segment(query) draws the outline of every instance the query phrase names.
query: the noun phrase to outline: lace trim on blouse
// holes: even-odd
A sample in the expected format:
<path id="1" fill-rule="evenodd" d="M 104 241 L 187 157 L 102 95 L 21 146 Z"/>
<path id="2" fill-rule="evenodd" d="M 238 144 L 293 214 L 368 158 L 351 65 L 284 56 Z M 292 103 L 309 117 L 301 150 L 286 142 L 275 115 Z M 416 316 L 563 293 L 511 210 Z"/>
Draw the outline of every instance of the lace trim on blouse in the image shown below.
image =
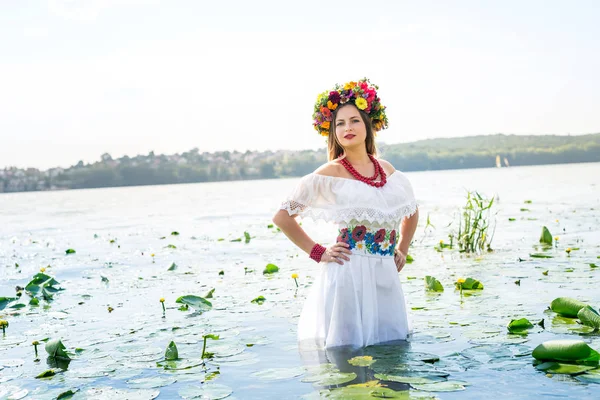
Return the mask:
<path id="1" fill-rule="evenodd" d="M 299 215 L 304 218 L 308 218 L 341 224 L 355 221 L 388 226 L 397 224 L 405 217 L 411 216 L 416 212 L 418 205 L 414 197 L 412 187 L 406 176 L 398 170 L 389 176 L 388 184 L 382 188 L 373 188 L 365 185 L 361 182 L 351 179 L 327 176 L 312 173 L 303 177 L 294 190 L 281 205 L 280 209 L 286 210 L 290 216 Z"/>

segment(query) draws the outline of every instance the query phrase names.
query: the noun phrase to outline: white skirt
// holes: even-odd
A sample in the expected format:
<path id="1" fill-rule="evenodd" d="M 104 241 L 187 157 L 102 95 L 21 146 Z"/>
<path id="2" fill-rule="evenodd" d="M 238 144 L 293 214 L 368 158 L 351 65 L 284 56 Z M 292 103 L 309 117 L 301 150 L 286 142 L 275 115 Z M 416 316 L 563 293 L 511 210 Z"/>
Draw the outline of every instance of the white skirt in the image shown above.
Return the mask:
<path id="1" fill-rule="evenodd" d="M 321 271 L 306 300 L 300 318 L 298 328 L 298 340 L 301 346 L 313 346 L 329 348 L 341 346 L 363 347 L 375 344 L 399 340 L 407 340 L 410 330 L 405 300 L 393 256 L 385 256 L 353 253 L 343 265 L 332 262 L 322 265 Z"/>

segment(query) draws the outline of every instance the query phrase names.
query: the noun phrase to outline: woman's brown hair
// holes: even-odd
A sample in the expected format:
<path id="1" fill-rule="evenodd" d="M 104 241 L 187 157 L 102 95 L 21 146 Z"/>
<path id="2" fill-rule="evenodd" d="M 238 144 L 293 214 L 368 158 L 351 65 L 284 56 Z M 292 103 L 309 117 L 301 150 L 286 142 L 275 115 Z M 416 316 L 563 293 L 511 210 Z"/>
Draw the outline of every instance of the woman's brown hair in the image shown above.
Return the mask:
<path id="1" fill-rule="evenodd" d="M 333 113 L 333 120 L 329 128 L 328 143 L 328 161 L 335 160 L 344 154 L 344 150 L 340 143 L 338 142 L 336 134 L 336 119 L 338 111 L 342 108 L 349 105 L 356 107 L 353 103 L 346 103 L 336 109 Z M 374 133 L 371 119 L 365 112 L 357 108 L 362 119 L 366 127 L 366 135 L 365 144 L 367 153 L 377 157 L 377 149 L 375 143 Z"/>

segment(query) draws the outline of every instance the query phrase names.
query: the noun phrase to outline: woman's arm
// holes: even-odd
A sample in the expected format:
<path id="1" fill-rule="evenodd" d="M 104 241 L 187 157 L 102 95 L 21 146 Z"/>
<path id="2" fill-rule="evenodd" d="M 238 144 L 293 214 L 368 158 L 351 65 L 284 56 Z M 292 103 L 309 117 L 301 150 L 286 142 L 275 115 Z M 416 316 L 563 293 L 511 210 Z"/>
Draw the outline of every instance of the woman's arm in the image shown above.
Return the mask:
<path id="1" fill-rule="evenodd" d="M 293 243 L 304 251 L 309 254 L 316 243 L 308 236 L 295 219 L 296 215 L 290 216 L 287 211 L 282 209 L 277 212 L 273 218 L 273 223 L 280 228 L 280 229 Z"/>
<path id="2" fill-rule="evenodd" d="M 301 227 L 295 219 L 296 215 L 290 216 L 287 211 L 282 209 L 277 212 L 273 218 L 273 223 L 278 226 L 283 233 L 297 246 L 310 255 L 312 249 L 317 243 L 311 239 Z M 351 251 L 347 248 L 349 245 L 342 242 L 338 242 L 326 250 L 321 259 L 322 262 L 336 262 L 339 264 L 343 264 L 342 260 L 350 261 L 346 254 L 351 254 Z"/>
<path id="3" fill-rule="evenodd" d="M 417 227 L 419 215 L 418 208 L 413 215 L 407 218 L 403 219 L 400 230 L 401 240 L 398 246 L 398 250 L 405 256 L 408 254 L 409 246 L 412 240 Z"/>

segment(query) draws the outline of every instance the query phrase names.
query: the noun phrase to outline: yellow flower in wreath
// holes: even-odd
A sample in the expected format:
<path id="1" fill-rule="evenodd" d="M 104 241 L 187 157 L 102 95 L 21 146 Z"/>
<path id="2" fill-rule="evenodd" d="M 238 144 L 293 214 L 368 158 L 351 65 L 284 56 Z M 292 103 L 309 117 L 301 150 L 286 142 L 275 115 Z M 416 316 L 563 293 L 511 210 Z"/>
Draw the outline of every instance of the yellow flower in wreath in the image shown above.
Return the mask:
<path id="1" fill-rule="evenodd" d="M 357 108 L 361 109 L 359 110 L 364 110 L 367 108 L 368 104 L 367 100 L 361 97 L 360 97 L 356 99 L 355 103 Z"/>
<path id="2" fill-rule="evenodd" d="M 330 122 L 328 121 L 324 121 L 326 122 L 321 123 L 321 128 L 325 129 L 329 129 L 330 127 Z"/>

